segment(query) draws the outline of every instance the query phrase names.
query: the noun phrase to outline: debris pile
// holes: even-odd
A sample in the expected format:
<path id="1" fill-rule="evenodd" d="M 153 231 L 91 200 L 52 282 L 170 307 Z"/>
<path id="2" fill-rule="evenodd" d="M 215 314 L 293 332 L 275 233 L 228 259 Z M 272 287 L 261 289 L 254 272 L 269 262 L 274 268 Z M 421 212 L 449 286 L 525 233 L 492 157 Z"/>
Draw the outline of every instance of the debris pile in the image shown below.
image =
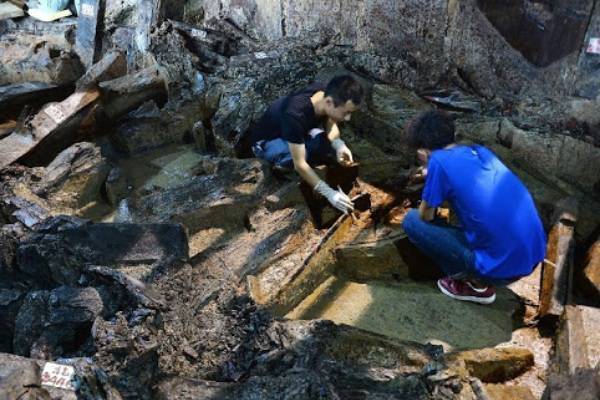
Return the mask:
<path id="1" fill-rule="evenodd" d="M 51 12 L 14 0 L 0 3 L 0 398 L 155 399 L 215 398 L 224 399 L 529 399 L 598 398 L 600 371 L 600 175 L 600 70 L 596 53 L 580 50 L 600 35 L 600 8 L 591 0 L 553 7 L 537 1 L 488 2 L 356 0 L 338 3 L 298 1 L 80 1 Z M 453 116 L 462 141 L 487 145 L 520 176 L 534 197 L 549 237 L 547 259 L 528 277 L 499 292 L 497 304 L 487 307 L 448 301 L 433 285 L 438 269 L 411 245 L 400 225 L 407 210 L 419 199 L 422 186 L 409 184 L 408 175 L 416 160 L 406 141 L 404 125 L 420 111 L 442 107 Z M 353 73 L 368 92 L 364 106 L 340 128 L 357 164 L 347 188 L 370 203 L 351 216 L 305 203 L 306 191 L 297 179 L 277 175 L 268 164 L 242 152 L 243 137 L 272 101 L 315 80 L 325 80 L 339 73 Z M 317 170 L 326 179 L 332 179 L 332 171 Z"/>

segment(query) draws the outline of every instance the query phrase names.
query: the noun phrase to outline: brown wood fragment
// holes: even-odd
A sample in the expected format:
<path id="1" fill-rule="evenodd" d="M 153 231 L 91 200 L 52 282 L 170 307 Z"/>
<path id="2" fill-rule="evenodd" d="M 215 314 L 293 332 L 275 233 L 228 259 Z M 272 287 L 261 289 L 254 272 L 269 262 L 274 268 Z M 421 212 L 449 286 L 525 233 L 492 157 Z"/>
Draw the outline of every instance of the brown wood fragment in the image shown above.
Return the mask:
<path id="1" fill-rule="evenodd" d="M 0 169 L 16 161 L 27 154 L 44 141 L 47 137 L 58 135 L 76 121 L 81 118 L 86 111 L 86 107 L 98 100 L 100 93 L 96 90 L 75 93 L 63 101 L 58 103 L 49 103 L 33 118 L 29 125 L 29 129 L 24 128 L 18 131 L 13 133 L 0 141 Z"/>
<path id="2" fill-rule="evenodd" d="M 95 64 L 77 81 L 76 86 L 78 90 L 84 90 L 93 86 L 100 82 L 111 80 L 124 76 L 127 72 L 127 65 L 125 57 L 120 51 L 111 51 L 104 56 L 100 61 Z"/>
<path id="3" fill-rule="evenodd" d="M 561 315 L 565 306 L 570 300 L 572 281 L 572 273 L 574 237 L 575 224 L 577 219 L 577 202 L 573 199 L 569 198 L 560 202 L 557 206 L 557 221 L 548 235 L 547 251 L 542 270 L 542 281 L 540 291 L 540 300 L 539 315 L 543 317 L 549 315 L 557 317 Z"/>
<path id="4" fill-rule="evenodd" d="M 600 239 L 598 239 L 590 248 L 587 253 L 586 261 L 586 265 L 583 272 L 585 282 L 590 293 L 589 293 L 591 297 L 595 298 L 596 301 L 600 301 Z"/>
<path id="5" fill-rule="evenodd" d="M 588 357 L 586 334 L 583 323 L 581 311 L 577 306 L 566 306 L 563 314 L 560 320 L 560 324 L 556 340 L 555 357 L 555 364 L 559 373 L 573 374 L 578 369 L 590 367 Z"/>
<path id="6" fill-rule="evenodd" d="M 10 2 L 2 2 L 0 5 L 0 20 L 10 19 L 13 18 L 20 17 L 24 16 L 24 12 L 22 8 Z"/>
<path id="7" fill-rule="evenodd" d="M 113 120 L 133 109 L 148 100 L 167 95 L 166 81 L 164 75 L 158 67 L 150 67 L 133 74 L 128 75 L 109 81 L 103 82 L 99 84 L 103 97 L 104 112 L 109 120 Z"/>

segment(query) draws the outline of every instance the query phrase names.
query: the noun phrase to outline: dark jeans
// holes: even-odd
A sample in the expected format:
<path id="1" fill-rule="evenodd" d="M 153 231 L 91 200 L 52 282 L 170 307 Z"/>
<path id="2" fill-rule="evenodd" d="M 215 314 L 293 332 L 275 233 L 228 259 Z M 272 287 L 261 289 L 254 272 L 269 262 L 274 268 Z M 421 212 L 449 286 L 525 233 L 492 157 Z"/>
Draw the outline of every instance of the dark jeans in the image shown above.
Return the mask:
<path id="1" fill-rule="evenodd" d="M 288 142 L 280 138 L 269 141 L 260 141 L 251 146 L 256 157 L 266 160 L 279 167 L 293 169 L 294 167 L 292 157 L 289 151 Z M 330 142 L 327 138 L 326 134 L 322 133 L 310 138 L 305 142 L 306 152 L 306 159 L 309 165 L 313 166 L 320 165 L 330 165 L 335 158 L 335 153 Z"/>
<path id="2" fill-rule="evenodd" d="M 403 222 L 403 228 L 407 234 L 410 241 L 426 255 L 431 258 L 446 275 L 456 279 L 473 278 L 485 284 L 496 286 L 506 286 L 515 280 L 500 280 L 487 278 L 480 275 L 475 267 L 475 257 L 469 246 L 463 231 L 459 227 L 450 225 L 442 221 L 425 222 L 419 216 L 418 210 L 412 208 L 407 214 Z"/>

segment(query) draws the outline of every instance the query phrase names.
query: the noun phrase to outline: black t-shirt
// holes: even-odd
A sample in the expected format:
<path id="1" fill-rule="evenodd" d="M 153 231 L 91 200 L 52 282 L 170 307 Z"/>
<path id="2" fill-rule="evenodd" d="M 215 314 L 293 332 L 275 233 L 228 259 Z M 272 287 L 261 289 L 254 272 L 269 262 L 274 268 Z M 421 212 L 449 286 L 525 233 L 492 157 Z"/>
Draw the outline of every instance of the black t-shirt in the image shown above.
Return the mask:
<path id="1" fill-rule="evenodd" d="M 325 90 L 326 85 L 321 82 L 316 82 L 301 90 L 279 99 L 272 103 L 265 113 L 258 121 L 252 130 L 250 138 L 251 143 L 255 143 L 261 140 L 269 141 L 277 138 L 281 138 L 291 143 L 299 144 L 303 144 L 309 135 L 309 131 L 314 128 L 323 128 L 325 122 L 325 118 L 318 118 L 315 114 L 313 106 L 310 99 L 316 92 Z"/>

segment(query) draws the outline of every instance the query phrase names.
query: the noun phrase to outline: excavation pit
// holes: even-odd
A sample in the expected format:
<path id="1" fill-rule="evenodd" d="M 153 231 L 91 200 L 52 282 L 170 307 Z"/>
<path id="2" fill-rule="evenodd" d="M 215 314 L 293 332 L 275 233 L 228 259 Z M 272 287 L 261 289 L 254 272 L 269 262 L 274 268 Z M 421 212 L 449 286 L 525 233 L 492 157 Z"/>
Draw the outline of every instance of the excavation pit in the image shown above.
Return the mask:
<path id="1" fill-rule="evenodd" d="M 444 345 L 445 350 L 464 350 L 494 346 L 511 340 L 512 331 L 519 327 L 519 313 L 521 305 L 517 297 L 508 289 L 499 289 L 495 304 L 484 306 L 451 300 L 440 292 L 436 286 L 434 266 L 413 248 L 401 226 L 401 222 L 410 204 L 403 195 L 391 195 L 378 188 L 363 183 L 362 187 L 371 194 L 373 205 L 370 211 L 364 212 L 356 220 L 343 215 L 304 258 L 295 262 L 277 261 L 263 268 L 261 272 L 249 277 L 249 285 L 254 299 L 267 307 L 280 317 L 303 320 L 322 319 L 352 326 L 397 339 Z"/>

